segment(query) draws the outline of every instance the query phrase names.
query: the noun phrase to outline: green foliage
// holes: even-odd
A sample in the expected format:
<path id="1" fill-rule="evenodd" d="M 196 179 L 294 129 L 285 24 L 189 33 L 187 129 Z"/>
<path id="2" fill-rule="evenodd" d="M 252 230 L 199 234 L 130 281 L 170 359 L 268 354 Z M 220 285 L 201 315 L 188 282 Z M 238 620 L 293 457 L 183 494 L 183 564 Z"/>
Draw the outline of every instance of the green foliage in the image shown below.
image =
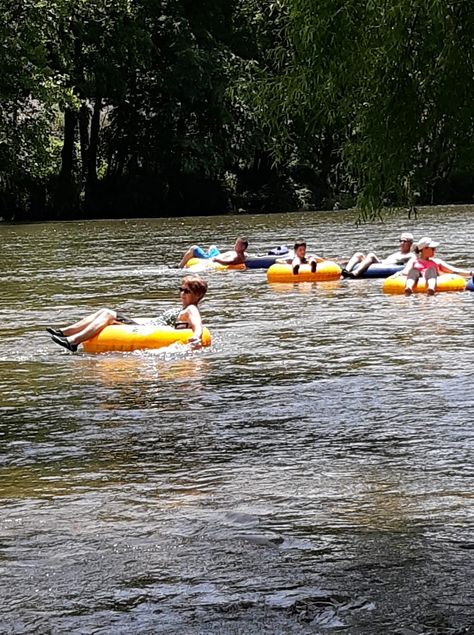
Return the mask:
<path id="1" fill-rule="evenodd" d="M 0 40 L 2 44 L 2 54 L 0 69 L 0 192 L 8 193 L 10 201 L 22 196 L 22 184 L 43 178 L 57 168 L 56 155 L 50 137 L 55 115 L 54 106 L 61 101 L 63 89 L 63 76 L 48 65 L 48 48 L 52 32 L 52 20 L 51 13 L 46 3 L 30 0 L 19 2 L 12 0 L 2 0 L 2 20 L 0 26 Z"/>
<path id="2" fill-rule="evenodd" d="M 225 92 L 232 70 L 232 57 L 226 43 L 229 27 L 226 23 L 228 4 L 213 2 L 199 3 L 199 11 L 194 4 L 164 2 L 137 4 L 138 18 L 142 31 L 150 36 L 148 54 L 137 67 L 131 69 L 125 76 L 126 99 L 120 102 L 111 114 L 107 141 L 112 157 L 110 168 L 114 174 L 145 168 L 156 173 L 198 173 L 207 176 L 223 173 L 228 141 L 222 130 L 229 124 Z"/>
<path id="3" fill-rule="evenodd" d="M 382 206 L 436 200 L 436 196 L 450 196 L 450 174 L 470 197 L 474 130 L 471 100 L 474 81 L 472 40 L 474 15 L 467 0 L 382 1 L 378 0 L 203 0 L 199 3 L 183 0 L 0 0 L 2 15 L 0 26 L 0 216 L 19 210 L 27 218 L 32 197 L 42 201 L 43 212 L 57 215 L 80 207 L 90 215 L 123 202 L 123 193 L 133 187 L 127 210 L 178 208 L 190 188 L 212 191 L 230 191 L 236 206 L 247 208 L 328 206 L 357 197 L 362 219 L 379 215 Z"/>
<path id="4" fill-rule="evenodd" d="M 285 40 L 274 49 L 275 67 L 262 78 L 257 89 L 263 119 L 282 146 L 294 143 L 295 121 L 304 121 L 306 136 L 311 138 L 316 147 L 321 138 L 329 135 L 336 139 L 341 151 L 342 168 L 359 193 L 359 204 L 364 214 L 374 216 L 386 200 L 412 204 L 415 190 L 425 193 L 438 179 L 449 171 L 466 142 L 470 143 L 473 130 L 471 98 L 474 78 L 472 41 L 474 16 L 469 3 L 425 0 L 415 3 L 404 0 L 393 2 L 342 0 L 336 4 L 331 0 L 292 0 L 289 4 L 289 17 L 285 27 Z"/>

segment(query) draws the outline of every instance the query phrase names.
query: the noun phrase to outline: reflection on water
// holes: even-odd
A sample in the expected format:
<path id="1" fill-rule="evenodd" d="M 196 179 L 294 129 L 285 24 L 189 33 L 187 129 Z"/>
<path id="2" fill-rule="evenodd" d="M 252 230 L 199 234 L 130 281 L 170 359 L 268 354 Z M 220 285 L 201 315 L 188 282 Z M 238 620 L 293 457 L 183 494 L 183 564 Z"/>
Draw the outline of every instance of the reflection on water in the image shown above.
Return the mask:
<path id="1" fill-rule="evenodd" d="M 202 355 L 189 357 L 189 352 L 179 345 L 169 346 L 165 353 L 159 349 L 130 353 L 91 355 L 86 364 L 80 367 L 80 371 L 85 382 L 90 373 L 107 385 L 152 384 L 156 382 L 185 380 L 185 386 L 194 390 L 197 382 L 203 383 L 206 377 L 208 362 Z M 186 354 L 186 357 L 179 357 Z M 194 383 L 189 383 L 192 379 Z"/>
<path id="2" fill-rule="evenodd" d="M 176 288 L 183 273 L 174 266 L 189 243 L 232 245 L 237 234 L 247 234 L 256 254 L 304 235 L 313 250 L 335 260 L 358 250 L 392 251 L 401 229 L 442 239 L 440 255 L 454 264 L 472 266 L 471 208 L 422 210 L 416 222 L 390 217 L 385 225 L 356 227 L 350 214 L 307 214 L 2 226 L 0 321 L 0 460 L 2 633 L 315 633 L 460 635 L 473 632 L 473 448 L 472 419 L 474 386 L 470 345 L 474 293 L 440 294 L 432 298 L 383 295 L 380 280 L 345 280 L 315 284 L 268 285 L 264 271 L 208 272 L 209 292 L 202 305 L 202 314 L 213 335 L 212 347 L 197 353 L 181 346 L 129 354 L 71 355 L 52 344 L 43 327 L 67 323 L 100 306 L 116 307 L 134 315 L 154 315 L 177 303 Z"/>
<path id="3" fill-rule="evenodd" d="M 325 291 L 323 292 L 339 289 L 342 283 L 341 279 L 334 281 L 330 281 L 318 282 L 317 284 L 307 283 L 268 283 L 272 290 L 276 293 L 288 294 L 290 292 L 305 294 L 315 293 Z"/>

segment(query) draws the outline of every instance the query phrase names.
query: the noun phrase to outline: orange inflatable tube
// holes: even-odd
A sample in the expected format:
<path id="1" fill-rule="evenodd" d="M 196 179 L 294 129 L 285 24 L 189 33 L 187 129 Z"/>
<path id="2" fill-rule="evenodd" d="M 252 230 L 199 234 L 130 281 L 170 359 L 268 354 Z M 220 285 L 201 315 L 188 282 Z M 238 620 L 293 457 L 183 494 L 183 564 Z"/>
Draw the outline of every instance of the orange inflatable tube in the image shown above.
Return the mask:
<path id="1" fill-rule="evenodd" d="M 175 329 L 169 326 L 141 325 L 129 325 L 121 324 L 107 326 L 97 335 L 83 343 L 83 350 L 88 353 L 99 353 L 113 351 L 119 351 L 128 352 L 136 350 L 162 348 L 177 342 L 184 344 L 194 335 L 191 329 Z M 211 335 L 207 328 L 203 328 L 202 345 L 208 347 L 211 343 Z"/>
<path id="2" fill-rule="evenodd" d="M 447 292 L 464 291 L 466 287 L 466 279 L 461 276 L 454 274 L 442 274 L 437 277 L 435 292 Z M 389 294 L 403 294 L 405 289 L 406 276 L 393 276 L 385 279 L 383 286 L 383 292 Z M 422 293 L 427 291 L 426 282 L 424 278 L 420 278 L 413 288 L 413 293 Z"/>
<path id="3" fill-rule="evenodd" d="M 245 264 L 243 263 L 232 265 L 224 265 L 216 262 L 211 259 L 202 259 L 193 257 L 186 263 L 185 268 L 193 272 L 202 272 L 208 270 L 214 270 L 218 271 L 225 270 L 245 270 L 246 268 Z"/>
<path id="4" fill-rule="evenodd" d="M 313 282 L 338 280 L 341 275 L 341 268 L 337 263 L 327 260 L 317 263 L 316 271 L 312 274 L 310 265 L 305 264 L 300 266 L 298 274 L 293 274 L 292 264 L 281 264 L 277 263 L 271 266 L 267 271 L 267 278 L 269 282 L 279 282 L 283 283 L 294 282 Z"/>

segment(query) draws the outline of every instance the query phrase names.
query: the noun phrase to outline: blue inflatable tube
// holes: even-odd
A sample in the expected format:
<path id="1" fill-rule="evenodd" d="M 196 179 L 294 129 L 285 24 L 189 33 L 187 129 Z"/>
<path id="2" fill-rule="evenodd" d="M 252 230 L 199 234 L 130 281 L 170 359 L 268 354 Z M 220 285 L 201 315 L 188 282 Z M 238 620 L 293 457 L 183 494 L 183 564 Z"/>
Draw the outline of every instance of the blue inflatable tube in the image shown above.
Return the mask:
<path id="1" fill-rule="evenodd" d="M 250 269 L 255 269 L 260 268 L 267 269 L 277 261 L 277 260 L 282 258 L 282 256 L 270 255 L 264 256 L 258 256 L 250 257 L 246 258 L 245 263 L 246 267 Z"/>
<path id="2" fill-rule="evenodd" d="M 466 289 L 464 290 L 473 291 L 474 291 L 474 279 L 472 278 L 467 282 Z"/>
<path id="3" fill-rule="evenodd" d="M 381 263 L 375 263 L 370 265 L 366 271 L 360 276 L 354 279 L 382 278 L 386 278 L 402 270 L 405 267 L 402 265 L 385 265 Z"/>
<path id="4" fill-rule="evenodd" d="M 250 256 L 245 260 L 245 264 L 247 268 L 252 269 L 262 268 L 267 269 L 272 265 L 276 263 L 277 260 L 288 257 L 289 253 L 289 249 L 287 245 L 282 245 L 269 250 L 266 255 L 254 256 Z"/>

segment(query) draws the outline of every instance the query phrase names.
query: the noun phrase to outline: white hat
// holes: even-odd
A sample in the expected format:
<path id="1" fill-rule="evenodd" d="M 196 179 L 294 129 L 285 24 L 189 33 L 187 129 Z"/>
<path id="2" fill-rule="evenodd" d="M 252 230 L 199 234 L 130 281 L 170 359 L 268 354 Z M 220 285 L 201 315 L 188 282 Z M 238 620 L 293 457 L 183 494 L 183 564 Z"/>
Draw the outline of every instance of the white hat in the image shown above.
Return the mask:
<path id="1" fill-rule="evenodd" d="M 439 242 L 431 241 L 433 240 L 429 237 L 423 237 L 417 242 L 416 247 L 420 250 L 427 247 L 431 248 L 435 248 L 439 246 Z"/>
<path id="2" fill-rule="evenodd" d="M 414 238 L 412 233 L 408 232 L 403 232 L 400 237 L 400 241 L 406 241 L 413 242 Z"/>

